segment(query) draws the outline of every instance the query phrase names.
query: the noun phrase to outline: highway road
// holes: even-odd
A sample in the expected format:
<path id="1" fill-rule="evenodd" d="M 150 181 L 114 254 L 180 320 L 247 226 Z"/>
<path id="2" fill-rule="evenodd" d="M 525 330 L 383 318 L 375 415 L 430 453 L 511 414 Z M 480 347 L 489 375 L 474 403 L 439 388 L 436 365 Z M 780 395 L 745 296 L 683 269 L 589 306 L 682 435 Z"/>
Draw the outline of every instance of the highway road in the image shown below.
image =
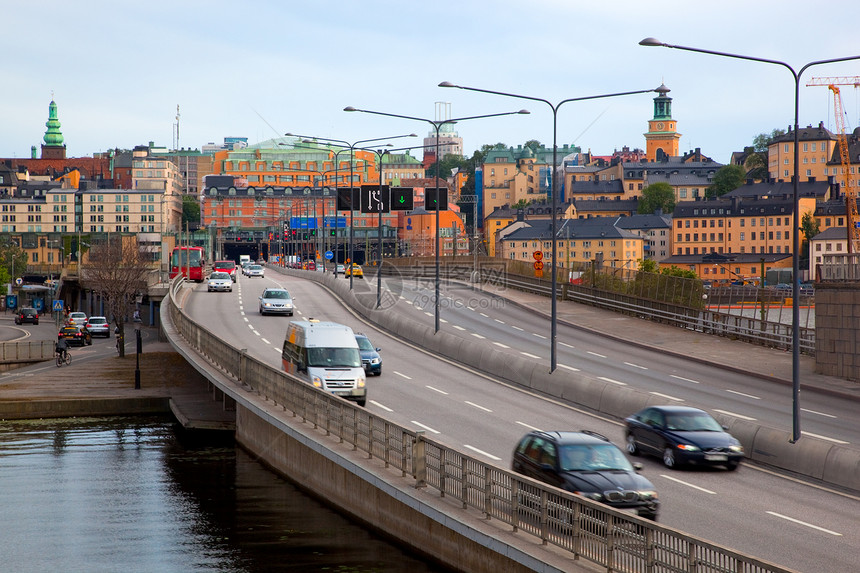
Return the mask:
<path id="1" fill-rule="evenodd" d="M 296 297 L 296 319 L 317 318 L 345 323 L 366 334 L 383 352 L 383 376 L 368 379 L 368 408 L 406 427 L 424 430 L 436 439 L 508 469 L 515 441 L 530 429 L 590 429 L 604 434 L 620 446 L 624 437 L 620 422 L 544 397 L 428 354 L 408 342 L 394 338 L 362 322 L 319 284 L 269 271 L 264 279 L 240 277 L 233 293 L 206 293 L 205 284 L 196 286 L 185 307 L 193 318 L 228 342 L 273 365 L 278 365 L 288 317 L 259 316 L 257 299 L 264 287 L 282 285 Z M 860 538 L 856 526 L 860 497 L 746 463 L 735 473 L 721 470 L 666 470 L 657 459 L 642 458 L 643 473 L 655 484 L 662 501 L 660 523 L 791 568 L 812 573 L 853 571 L 860 556 Z M 737 374 L 607 340 L 581 330 L 559 326 L 560 365 L 664 395 L 667 401 L 680 400 L 762 420 L 772 417 L 782 423 L 784 400 L 759 379 L 739 380 Z M 549 322 L 517 307 L 487 300 L 467 310 L 453 301 L 481 301 L 479 292 L 450 290 L 443 311 L 445 329 L 484 340 L 507 352 L 522 352 L 548 364 Z M 426 284 L 403 289 L 389 312 L 411 313 L 414 319 L 433 324 L 433 310 Z M 830 432 L 838 440 L 840 423 L 825 417 L 815 431 Z M 848 416 L 841 405 L 834 404 L 827 415 Z M 370 279 L 359 288 L 374 288 Z M 823 400 L 820 408 L 832 407 Z"/>

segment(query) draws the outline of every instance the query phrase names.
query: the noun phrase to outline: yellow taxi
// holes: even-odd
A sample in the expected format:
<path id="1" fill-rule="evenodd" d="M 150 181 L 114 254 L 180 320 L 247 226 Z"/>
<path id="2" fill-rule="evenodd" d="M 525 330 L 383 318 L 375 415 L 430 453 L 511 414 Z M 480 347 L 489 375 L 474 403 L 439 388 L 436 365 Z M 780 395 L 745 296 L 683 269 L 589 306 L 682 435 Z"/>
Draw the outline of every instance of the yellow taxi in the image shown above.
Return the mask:
<path id="1" fill-rule="evenodd" d="M 363 278 L 363 271 L 361 267 L 357 264 L 353 263 L 351 266 L 347 266 L 344 272 L 344 276 L 352 276 L 356 277 Z"/>

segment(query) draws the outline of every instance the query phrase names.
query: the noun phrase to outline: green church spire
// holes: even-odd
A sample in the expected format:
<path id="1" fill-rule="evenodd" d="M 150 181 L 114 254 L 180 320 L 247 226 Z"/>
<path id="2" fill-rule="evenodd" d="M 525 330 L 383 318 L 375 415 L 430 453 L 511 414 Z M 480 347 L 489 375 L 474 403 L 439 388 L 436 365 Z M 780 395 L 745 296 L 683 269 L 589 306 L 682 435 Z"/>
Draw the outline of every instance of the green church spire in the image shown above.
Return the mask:
<path id="1" fill-rule="evenodd" d="M 45 125 L 48 128 L 43 138 L 46 145 L 51 146 L 62 146 L 64 139 L 60 129 L 61 124 L 58 119 L 57 106 L 53 98 L 49 106 L 49 118 Z"/>

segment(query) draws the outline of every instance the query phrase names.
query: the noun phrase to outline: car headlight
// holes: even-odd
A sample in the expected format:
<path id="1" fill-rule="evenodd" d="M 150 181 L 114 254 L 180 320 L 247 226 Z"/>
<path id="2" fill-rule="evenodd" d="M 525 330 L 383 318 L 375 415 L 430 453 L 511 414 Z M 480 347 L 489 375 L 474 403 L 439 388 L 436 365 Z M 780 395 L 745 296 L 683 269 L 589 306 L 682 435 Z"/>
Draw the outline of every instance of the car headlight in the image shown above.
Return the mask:
<path id="1" fill-rule="evenodd" d="M 314 375 L 311 380 L 314 387 L 321 388 L 322 388 L 323 384 L 323 380 L 320 376 L 316 375 Z"/>
<path id="2" fill-rule="evenodd" d="M 698 451 L 701 449 L 700 448 L 694 445 L 688 444 L 680 444 L 676 447 L 682 450 L 694 452 L 692 451 Z"/>
<path id="3" fill-rule="evenodd" d="M 379 364 L 380 362 L 380 358 L 376 357 L 378 358 L 374 358 L 371 360 L 371 364 Z"/>
<path id="4" fill-rule="evenodd" d="M 739 445 L 733 445 L 729 446 L 729 450 L 733 452 L 739 453 L 743 453 L 743 448 L 742 446 L 738 444 Z"/>
<path id="5" fill-rule="evenodd" d="M 271 307 L 272 305 L 272 304 L 268 302 L 264 302 L 263 305 L 265 307 Z"/>
<path id="6" fill-rule="evenodd" d="M 652 490 L 646 490 L 642 491 L 638 491 L 639 498 L 646 501 L 650 500 L 654 500 L 658 498 L 657 492 Z"/>
<path id="7" fill-rule="evenodd" d="M 366 381 L 365 377 L 362 375 L 358 377 L 357 382 L 357 388 L 361 388 L 365 387 L 365 383 Z"/>
<path id="8" fill-rule="evenodd" d="M 603 494 L 596 492 L 589 492 L 575 491 L 575 493 L 583 497 L 597 501 L 603 501 Z"/>

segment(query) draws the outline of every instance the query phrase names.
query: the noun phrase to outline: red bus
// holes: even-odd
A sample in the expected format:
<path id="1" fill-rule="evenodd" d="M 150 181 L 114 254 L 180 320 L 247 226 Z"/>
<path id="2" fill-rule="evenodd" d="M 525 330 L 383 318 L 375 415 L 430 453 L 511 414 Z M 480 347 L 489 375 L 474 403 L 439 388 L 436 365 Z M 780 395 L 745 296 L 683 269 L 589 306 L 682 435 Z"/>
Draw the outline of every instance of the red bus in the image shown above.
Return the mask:
<path id="1" fill-rule="evenodd" d="M 204 268 L 205 264 L 202 247 L 190 247 L 183 246 L 174 248 L 171 255 L 170 264 L 169 278 L 172 279 L 181 273 L 186 279 L 198 282 L 202 282 L 204 278 Z"/>

